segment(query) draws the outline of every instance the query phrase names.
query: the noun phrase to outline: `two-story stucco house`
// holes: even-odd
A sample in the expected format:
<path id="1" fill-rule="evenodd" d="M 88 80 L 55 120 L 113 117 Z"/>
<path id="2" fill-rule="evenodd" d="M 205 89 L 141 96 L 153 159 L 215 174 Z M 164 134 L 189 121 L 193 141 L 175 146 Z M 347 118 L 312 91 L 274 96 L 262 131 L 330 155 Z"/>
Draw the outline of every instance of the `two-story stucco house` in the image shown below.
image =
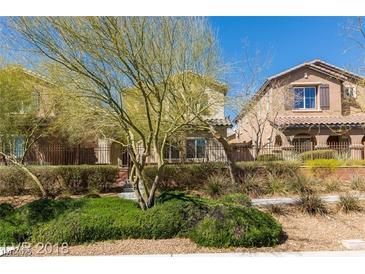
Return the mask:
<path id="1" fill-rule="evenodd" d="M 359 159 L 363 158 L 365 135 L 365 94 L 363 77 L 317 59 L 312 61 L 301 64 L 267 79 L 248 104 L 240 112 L 236 119 L 237 127 L 236 138 L 231 142 L 236 143 L 246 143 L 279 147 L 283 150 L 291 150 L 297 145 L 311 144 L 316 149 L 323 149 L 330 148 L 332 143 L 337 143 L 341 142 L 349 144 L 349 149 L 353 158 Z M 255 119 L 262 123 L 259 131 L 254 123 Z M 258 137 L 260 142 L 256 141 Z"/>
<path id="2" fill-rule="evenodd" d="M 192 129 L 181 134 L 167 145 L 165 151 L 165 161 L 168 163 L 178 163 L 183 162 L 187 163 L 192 162 L 218 162 L 226 160 L 226 155 L 222 146 L 210 133 L 205 130 L 198 130 Z M 223 138 L 227 138 L 227 129 L 231 127 L 232 125 L 231 121 L 225 117 L 224 111 L 225 97 L 228 91 L 228 86 L 214 79 L 204 79 L 204 89 L 209 107 L 208 113 L 205 117 L 205 119 L 210 125 L 214 126 L 215 130 L 220 133 Z M 152 155 L 146 160 L 150 163 L 156 163 Z M 191 73 L 191 77 L 195 76 Z"/>

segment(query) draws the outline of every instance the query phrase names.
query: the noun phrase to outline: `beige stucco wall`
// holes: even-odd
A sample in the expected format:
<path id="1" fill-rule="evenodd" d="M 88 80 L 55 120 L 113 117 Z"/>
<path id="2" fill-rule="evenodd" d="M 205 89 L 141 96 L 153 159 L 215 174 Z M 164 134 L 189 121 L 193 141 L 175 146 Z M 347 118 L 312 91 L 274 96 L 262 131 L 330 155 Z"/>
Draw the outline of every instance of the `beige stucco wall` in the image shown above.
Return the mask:
<path id="1" fill-rule="evenodd" d="M 210 109 L 210 113 L 208 118 L 220 119 L 224 119 L 224 110 L 225 96 L 221 91 L 217 91 L 210 88 L 207 88 L 206 92 L 208 96 L 208 102 L 211 107 Z"/>

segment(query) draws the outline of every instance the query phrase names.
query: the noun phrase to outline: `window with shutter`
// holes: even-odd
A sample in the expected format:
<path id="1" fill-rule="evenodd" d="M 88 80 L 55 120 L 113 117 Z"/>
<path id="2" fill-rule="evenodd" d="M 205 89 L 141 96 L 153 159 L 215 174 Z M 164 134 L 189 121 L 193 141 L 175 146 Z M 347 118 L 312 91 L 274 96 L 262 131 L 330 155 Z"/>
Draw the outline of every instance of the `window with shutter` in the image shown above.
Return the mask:
<path id="1" fill-rule="evenodd" d="M 328 110 L 330 107 L 330 103 L 329 86 L 327 85 L 321 85 L 320 88 L 320 108 L 323 110 Z"/>

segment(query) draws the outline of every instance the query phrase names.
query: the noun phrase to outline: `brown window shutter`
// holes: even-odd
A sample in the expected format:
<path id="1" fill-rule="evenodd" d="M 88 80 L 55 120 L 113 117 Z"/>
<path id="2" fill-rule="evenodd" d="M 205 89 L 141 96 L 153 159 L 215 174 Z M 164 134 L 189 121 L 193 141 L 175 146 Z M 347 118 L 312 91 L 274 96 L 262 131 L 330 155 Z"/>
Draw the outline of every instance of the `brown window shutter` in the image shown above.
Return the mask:
<path id="1" fill-rule="evenodd" d="M 289 94 L 285 93 L 284 94 L 284 109 L 287 110 L 292 110 L 294 107 L 294 90 L 293 88 L 289 88 L 288 93 Z"/>
<path id="2" fill-rule="evenodd" d="M 323 110 L 328 110 L 330 107 L 330 98 L 329 89 L 329 85 L 321 85 L 320 88 L 320 108 Z"/>

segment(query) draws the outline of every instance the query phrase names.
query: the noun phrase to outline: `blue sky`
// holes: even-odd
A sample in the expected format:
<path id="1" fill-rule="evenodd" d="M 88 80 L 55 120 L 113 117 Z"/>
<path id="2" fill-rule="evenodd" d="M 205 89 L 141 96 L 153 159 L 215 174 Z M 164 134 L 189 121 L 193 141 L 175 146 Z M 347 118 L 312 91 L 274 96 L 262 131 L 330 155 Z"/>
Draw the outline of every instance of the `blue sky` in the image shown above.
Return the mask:
<path id="1" fill-rule="evenodd" d="M 264 53 L 270 51 L 273 58 L 272 62 L 266 73 L 271 75 L 303 62 L 318 58 L 338 66 L 348 68 L 356 67 L 359 63 L 359 59 L 365 56 L 360 50 L 356 48 L 346 51 L 349 47 L 354 46 L 353 42 L 349 40 L 345 34 L 343 27 L 351 18 L 347 17 L 210 17 L 209 19 L 213 26 L 217 30 L 224 58 L 226 62 L 237 62 L 243 58 L 243 41 L 246 39 L 249 43 L 251 52 L 258 48 Z"/>

